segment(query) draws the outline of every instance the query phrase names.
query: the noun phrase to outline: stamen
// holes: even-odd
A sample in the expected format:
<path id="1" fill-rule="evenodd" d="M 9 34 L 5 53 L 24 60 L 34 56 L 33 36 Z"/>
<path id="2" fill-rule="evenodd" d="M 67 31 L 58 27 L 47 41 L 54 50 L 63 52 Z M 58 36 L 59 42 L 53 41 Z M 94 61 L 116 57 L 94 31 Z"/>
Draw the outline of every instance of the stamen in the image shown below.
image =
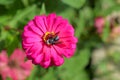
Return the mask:
<path id="1" fill-rule="evenodd" d="M 48 45 L 52 45 L 57 43 L 59 39 L 59 36 L 53 32 L 46 32 L 44 36 L 43 37 L 44 42 Z"/>

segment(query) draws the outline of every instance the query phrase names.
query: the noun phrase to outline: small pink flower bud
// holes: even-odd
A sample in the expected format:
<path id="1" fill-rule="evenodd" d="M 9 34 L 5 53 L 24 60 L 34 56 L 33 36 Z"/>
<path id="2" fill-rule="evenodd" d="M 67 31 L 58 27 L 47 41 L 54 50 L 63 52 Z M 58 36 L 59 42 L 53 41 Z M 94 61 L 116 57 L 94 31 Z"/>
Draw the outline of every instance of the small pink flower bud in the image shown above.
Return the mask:
<path id="1" fill-rule="evenodd" d="M 96 27 L 98 33 L 102 33 L 103 32 L 103 28 L 105 24 L 105 19 L 103 17 L 99 16 L 100 17 L 96 17 L 95 20 L 94 26 Z"/>

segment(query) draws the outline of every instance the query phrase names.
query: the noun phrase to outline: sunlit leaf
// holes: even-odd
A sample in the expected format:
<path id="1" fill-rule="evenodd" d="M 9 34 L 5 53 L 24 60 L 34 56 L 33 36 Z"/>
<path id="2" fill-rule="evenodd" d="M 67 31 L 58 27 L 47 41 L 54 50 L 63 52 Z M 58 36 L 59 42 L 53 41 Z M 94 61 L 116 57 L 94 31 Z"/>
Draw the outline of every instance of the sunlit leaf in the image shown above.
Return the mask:
<path id="1" fill-rule="evenodd" d="M 11 4 L 16 0 L 0 0 L 0 4 L 2 5 L 6 5 Z"/>
<path id="2" fill-rule="evenodd" d="M 86 1 L 87 0 L 62 0 L 63 3 L 70 5 L 70 6 L 78 9 L 79 8 L 83 6 Z"/>
<path id="3" fill-rule="evenodd" d="M 41 11 L 40 9 L 40 14 L 45 14 L 46 13 L 45 4 L 42 4 Z"/>

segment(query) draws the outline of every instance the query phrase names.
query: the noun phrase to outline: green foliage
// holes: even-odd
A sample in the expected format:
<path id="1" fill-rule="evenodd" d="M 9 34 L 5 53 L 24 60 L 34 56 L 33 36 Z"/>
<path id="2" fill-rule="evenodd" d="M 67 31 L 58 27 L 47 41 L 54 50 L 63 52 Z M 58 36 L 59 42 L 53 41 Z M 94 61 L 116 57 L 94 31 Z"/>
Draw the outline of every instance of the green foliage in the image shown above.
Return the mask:
<path id="1" fill-rule="evenodd" d="M 40 14 L 45 14 L 46 13 L 45 4 L 42 4 L 41 11 L 40 9 Z"/>
<path id="2" fill-rule="evenodd" d="M 103 31 L 102 38 L 103 41 L 106 41 L 109 36 L 110 30 L 109 26 L 110 28 L 109 22 L 106 22 L 105 27 Z"/>
<path id="3" fill-rule="evenodd" d="M 21 21 L 23 19 L 27 18 L 28 14 L 29 14 L 35 10 L 37 8 L 35 7 L 37 6 L 33 5 L 31 6 L 30 6 L 26 8 L 23 10 L 18 10 L 16 14 L 13 18 L 8 24 L 8 25 L 12 27 L 16 27 L 19 21 Z M 18 15 L 19 15 L 19 16 L 18 17 Z M 33 17 L 33 16 L 32 15 L 32 17 Z"/>
<path id="4" fill-rule="evenodd" d="M 42 79 L 40 80 L 47 80 L 51 79 L 52 80 L 56 80 L 56 77 L 55 77 L 53 68 L 50 68 L 46 75 L 42 76 Z"/>
<path id="5" fill-rule="evenodd" d="M 111 56 L 110 54 L 110 59 L 114 61 L 113 62 L 116 64 L 119 64 L 120 60 L 119 55 L 120 57 L 120 52 L 119 51 L 115 51 L 114 54 L 113 52 Z"/>
<path id="6" fill-rule="evenodd" d="M 79 13 L 79 18 L 77 18 L 76 23 L 77 27 L 76 28 L 75 36 L 77 36 L 79 38 L 83 32 L 85 27 L 85 16 L 83 12 L 81 10 Z"/>
<path id="7" fill-rule="evenodd" d="M 0 5 L 6 5 L 11 4 L 15 1 L 13 0 L 0 0 Z"/>
<path id="8" fill-rule="evenodd" d="M 70 6 L 78 9 L 82 7 L 86 1 L 87 0 L 63 0 L 61 1 Z"/>

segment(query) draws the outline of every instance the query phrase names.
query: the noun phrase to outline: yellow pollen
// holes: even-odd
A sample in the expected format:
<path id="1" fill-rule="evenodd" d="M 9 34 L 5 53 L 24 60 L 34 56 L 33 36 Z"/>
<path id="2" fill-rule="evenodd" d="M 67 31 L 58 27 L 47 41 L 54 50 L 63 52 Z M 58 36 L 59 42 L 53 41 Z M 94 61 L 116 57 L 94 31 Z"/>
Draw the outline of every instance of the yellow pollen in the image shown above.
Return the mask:
<path id="1" fill-rule="evenodd" d="M 43 35 L 43 40 L 46 42 L 49 38 L 50 37 L 54 36 L 56 34 L 53 32 L 46 32 L 44 36 Z"/>

